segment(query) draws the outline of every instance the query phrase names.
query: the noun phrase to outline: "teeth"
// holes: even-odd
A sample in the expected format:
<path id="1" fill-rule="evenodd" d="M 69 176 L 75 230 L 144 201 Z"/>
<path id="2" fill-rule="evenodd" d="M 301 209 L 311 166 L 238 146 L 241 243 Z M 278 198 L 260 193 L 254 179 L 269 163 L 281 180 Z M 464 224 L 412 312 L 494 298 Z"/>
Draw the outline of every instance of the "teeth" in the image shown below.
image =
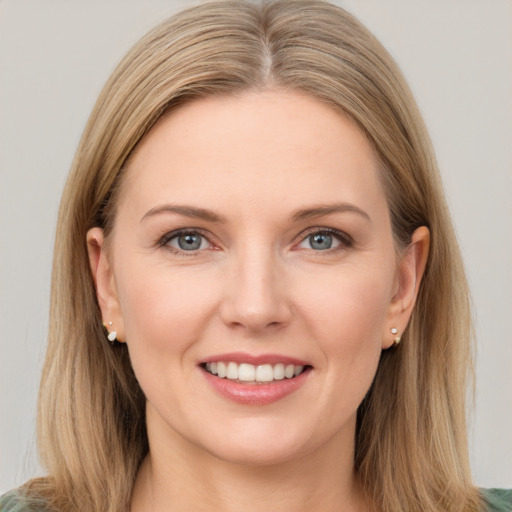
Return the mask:
<path id="1" fill-rule="evenodd" d="M 303 371 L 304 367 L 299 365 L 300 366 L 296 366 L 294 370 L 294 376 L 298 376 Z"/>
<path id="2" fill-rule="evenodd" d="M 206 371 L 221 378 L 226 378 L 230 380 L 237 380 L 245 382 L 270 382 L 277 380 L 289 379 L 299 375 L 304 371 L 304 366 L 300 365 L 296 366 L 291 364 L 287 365 L 280 363 L 274 365 L 266 364 L 256 366 L 251 364 L 246 363 L 238 364 L 234 362 L 213 362 L 204 364 Z"/>
<path id="3" fill-rule="evenodd" d="M 237 380 L 239 375 L 238 366 L 239 365 L 233 362 L 229 362 L 227 366 L 227 368 L 226 377 L 231 380 Z"/>
<path id="4" fill-rule="evenodd" d="M 254 366 L 249 364 L 240 364 L 238 370 L 238 376 L 239 380 L 248 382 L 250 381 L 254 381 L 256 376 L 256 370 Z"/>
<path id="5" fill-rule="evenodd" d="M 259 365 L 256 369 L 256 376 L 255 380 L 258 382 L 270 382 L 275 379 L 274 378 L 274 374 L 272 366 L 270 364 L 267 364 L 263 365 Z"/>
<path id="6" fill-rule="evenodd" d="M 280 380 L 284 379 L 285 375 L 284 366 L 283 364 L 276 364 L 274 367 L 273 371 L 275 380 Z"/>
<path id="7" fill-rule="evenodd" d="M 226 377 L 226 364 L 222 362 L 218 362 L 217 365 L 217 375 L 222 378 Z"/>

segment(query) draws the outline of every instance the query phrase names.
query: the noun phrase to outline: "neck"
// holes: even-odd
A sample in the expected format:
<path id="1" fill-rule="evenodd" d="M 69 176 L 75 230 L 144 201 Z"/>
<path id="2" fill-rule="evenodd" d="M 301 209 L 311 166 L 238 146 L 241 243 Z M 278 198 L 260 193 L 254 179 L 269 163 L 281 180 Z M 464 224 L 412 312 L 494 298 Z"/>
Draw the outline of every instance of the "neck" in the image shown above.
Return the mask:
<path id="1" fill-rule="evenodd" d="M 274 464 L 256 465 L 240 464 L 222 460 L 199 449 L 191 443 L 171 443 L 164 445 L 152 446 L 150 435 L 150 453 L 141 466 L 134 489 L 131 512 L 147 511 L 164 512 L 183 510 L 233 512 L 241 510 L 249 512 L 266 512 L 270 510 L 292 510 L 296 512 L 332 512 L 336 511 L 355 512 L 368 510 L 361 487 L 354 473 L 353 462 L 354 447 L 353 436 L 349 442 L 336 436 L 328 443 L 313 452 Z"/>

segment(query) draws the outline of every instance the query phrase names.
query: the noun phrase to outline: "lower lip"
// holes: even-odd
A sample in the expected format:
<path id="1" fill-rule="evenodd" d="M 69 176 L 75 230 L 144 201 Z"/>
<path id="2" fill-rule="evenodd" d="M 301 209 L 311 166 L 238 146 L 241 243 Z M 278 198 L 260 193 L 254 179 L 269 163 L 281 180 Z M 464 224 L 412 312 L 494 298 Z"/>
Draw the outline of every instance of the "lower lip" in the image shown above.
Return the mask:
<path id="1" fill-rule="evenodd" d="M 311 369 L 307 368 L 298 376 L 290 379 L 276 380 L 269 383 L 259 384 L 251 384 L 243 383 L 215 376 L 203 369 L 203 373 L 206 379 L 216 392 L 228 399 L 237 403 L 247 405 L 267 405 L 278 401 L 298 390 L 305 382 L 309 374 Z"/>

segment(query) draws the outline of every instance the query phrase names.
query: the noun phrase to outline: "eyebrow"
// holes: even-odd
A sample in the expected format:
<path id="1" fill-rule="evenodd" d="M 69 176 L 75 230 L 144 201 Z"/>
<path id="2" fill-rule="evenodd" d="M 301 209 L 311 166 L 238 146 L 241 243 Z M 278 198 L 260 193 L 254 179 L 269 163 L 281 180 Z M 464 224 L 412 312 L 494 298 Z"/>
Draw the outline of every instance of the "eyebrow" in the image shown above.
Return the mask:
<path id="1" fill-rule="evenodd" d="M 216 223 L 227 223 L 226 218 L 210 210 L 196 207 L 181 205 L 166 204 L 152 208 L 141 217 L 141 222 L 150 217 L 164 213 L 175 213 L 186 217 L 193 218 Z M 290 217 L 291 222 L 296 222 L 310 219 L 337 213 L 353 212 L 360 215 L 371 222 L 370 216 L 365 211 L 354 205 L 347 203 L 336 203 L 332 204 L 319 205 L 309 208 L 295 210 Z"/>
<path id="2" fill-rule="evenodd" d="M 289 218 L 294 222 L 315 218 L 332 214 L 350 212 L 355 213 L 363 217 L 371 223 L 371 218 L 364 210 L 354 205 L 347 203 L 336 203 L 332 204 L 318 205 L 310 208 L 295 210 Z"/>
<path id="3" fill-rule="evenodd" d="M 222 216 L 217 214 L 210 210 L 195 207 L 180 205 L 165 204 L 160 206 L 155 207 L 146 212 L 141 219 L 141 222 L 150 217 L 164 213 L 175 213 L 186 217 L 204 220 L 205 221 L 219 223 L 226 223 L 226 219 Z"/>

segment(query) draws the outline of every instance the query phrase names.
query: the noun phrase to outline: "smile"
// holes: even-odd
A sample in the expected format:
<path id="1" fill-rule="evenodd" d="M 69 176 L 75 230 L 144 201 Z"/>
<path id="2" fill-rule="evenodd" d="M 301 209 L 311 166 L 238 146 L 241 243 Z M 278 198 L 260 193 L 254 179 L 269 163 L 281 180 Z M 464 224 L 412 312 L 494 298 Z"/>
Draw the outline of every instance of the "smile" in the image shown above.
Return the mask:
<path id="1" fill-rule="evenodd" d="M 254 355 L 238 352 L 211 356 L 200 363 L 201 372 L 208 384 L 215 393 L 223 398 L 242 405 L 263 406 L 272 404 L 294 394 L 305 385 L 312 373 L 313 367 L 306 361 L 280 354 L 266 354 Z"/>
<path id="2" fill-rule="evenodd" d="M 258 384 L 270 383 L 276 381 L 280 381 L 284 379 L 291 379 L 300 375 L 305 369 L 305 365 L 283 364 L 285 363 L 255 365 L 247 363 L 237 363 L 233 361 L 219 361 L 215 362 L 206 362 L 203 367 L 207 372 L 220 378 L 224 378 L 233 381 Z"/>

